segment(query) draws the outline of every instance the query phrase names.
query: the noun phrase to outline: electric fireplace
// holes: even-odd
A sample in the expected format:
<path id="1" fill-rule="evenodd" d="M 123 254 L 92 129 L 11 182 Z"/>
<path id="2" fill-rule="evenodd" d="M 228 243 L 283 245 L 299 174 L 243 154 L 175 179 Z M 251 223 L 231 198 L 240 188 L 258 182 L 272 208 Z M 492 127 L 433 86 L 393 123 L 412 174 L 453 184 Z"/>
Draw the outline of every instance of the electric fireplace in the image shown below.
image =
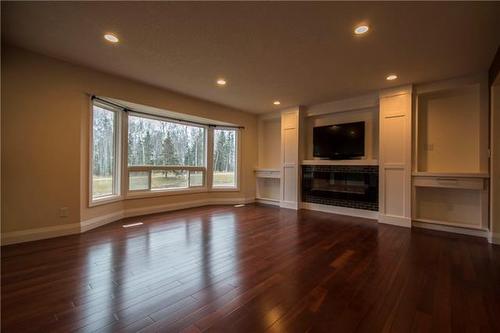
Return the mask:
<path id="1" fill-rule="evenodd" d="M 302 167 L 302 201 L 305 202 L 337 206 L 376 211 L 378 211 L 378 166 L 339 166 L 333 165 L 323 166 L 307 165 Z"/>

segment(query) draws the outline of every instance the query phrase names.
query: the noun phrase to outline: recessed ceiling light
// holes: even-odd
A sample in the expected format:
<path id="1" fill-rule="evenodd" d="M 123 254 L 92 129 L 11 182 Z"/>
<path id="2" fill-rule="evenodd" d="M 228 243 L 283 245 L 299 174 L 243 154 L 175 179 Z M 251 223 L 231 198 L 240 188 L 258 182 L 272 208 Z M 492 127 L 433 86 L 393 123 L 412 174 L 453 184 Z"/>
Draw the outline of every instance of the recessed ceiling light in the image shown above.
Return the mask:
<path id="1" fill-rule="evenodd" d="M 280 101 L 277 100 L 272 103 L 275 105 L 280 105 L 281 104 Z"/>
<path id="2" fill-rule="evenodd" d="M 226 80 L 221 78 L 222 79 L 219 79 L 216 81 L 217 85 L 221 86 L 225 86 L 227 83 L 227 81 Z"/>
<path id="3" fill-rule="evenodd" d="M 368 32 L 369 28 L 367 25 L 361 25 L 356 27 L 355 26 L 354 33 L 357 35 L 366 34 L 364 33 Z"/>
<path id="4" fill-rule="evenodd" d="M 106 40 L 112 43 L 118 43 L 119 41 L 119 39 L 113 34 L 105 34 L 104 37 Z"/>
<path id="5" fill-rule="evenodd" d="M 391 80 L 395 80 L 399 77 L 395 74 L 389 74 L 386 78 L 386 80 L 393 81 Z"/>

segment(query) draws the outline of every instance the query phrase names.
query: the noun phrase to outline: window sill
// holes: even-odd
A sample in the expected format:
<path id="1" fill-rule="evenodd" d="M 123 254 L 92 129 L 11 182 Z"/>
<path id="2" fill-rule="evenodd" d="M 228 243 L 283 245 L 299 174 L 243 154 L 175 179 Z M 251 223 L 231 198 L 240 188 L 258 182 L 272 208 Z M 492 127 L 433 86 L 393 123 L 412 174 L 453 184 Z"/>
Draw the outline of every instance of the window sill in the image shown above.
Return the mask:
<path id="1" fill-rule="evenodd" d="M 237 192 L 241 190 L 239 188 L 231 187 L 221 187 L 215 188 L 199 187 L 201 188 L 179 189 L 166 190 L 150 191 L 135 191 L 129 192 L 124 196 L 113 196 L 105 197 L 89 202 L 89 208 L 112 203 L 125 200 L 129 200 L 149 198 L 169 196 L 180 195 L 194 194 L 199 193 L 222 192 Z"/>
<path id="2" fill-rule="evenodd" d="M 222 186 L 218 187 L 213 187 L 209 190 L 212 192 L 236 192 L 240 191 L 239 187 L 227 187 Z"/>
<path id="3" fill-rule="evenodd" d="M 207 187 L 198 187 L 200 188 L 177 189 L 166 190 L 146 191 L 132 191 L 127 193 L 125 199 L 125 200 L 146 198 L 155 197 L 169 196 L 176 195 L 190 194 L 199 193 L 204 193 L 208 192 Z"/>
<path id="4" fill-rule="evenodd" d="M 91 199 L 89 203 L 88 207 L 94 207 L 111 203 L 121 201 L 123 200 L 123 196 L 121 195 L 114 195 L 110 196 L 106 196 L 95 199 Z"/>

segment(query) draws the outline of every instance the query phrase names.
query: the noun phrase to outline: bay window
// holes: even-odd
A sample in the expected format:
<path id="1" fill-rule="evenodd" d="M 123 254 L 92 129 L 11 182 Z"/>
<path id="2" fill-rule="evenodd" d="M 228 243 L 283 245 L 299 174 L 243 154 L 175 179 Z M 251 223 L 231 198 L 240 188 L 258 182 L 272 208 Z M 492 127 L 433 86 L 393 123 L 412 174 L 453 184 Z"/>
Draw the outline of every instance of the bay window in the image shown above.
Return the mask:
<path id="1" fill-rule="evenodd" d="M 90 205 L 120 198 L 122 186 L 125 196 L 136 197 L 152 195 L 165 195 L 184 192 L 204 192 L 214 190 L 233 190 L 238 188 L 238 151 L 239 129 L 235 128 L 201 124 L 148 114 L 137 111 L 130 111 L 96 97 L 93 101 L 92 110 L 91 150 L 91 188 Z M 120 128 L 124 129 L 122 140 Z"/>
<path id="2" fill-rule="evenodd" d="M 120 196 L 120 157 L 120 111 L 94 102 L 92 109 L 92 118 L 91 149 L 92 153 L 91 160 L 91 179 L 90 184 L 91 202 L 106 201 L 114 198 Z"/>
<path id="3" fill-rule="evenodd" d="M 231 129 L 221 128 L 223 129 L 214 128 L 213 140 L 214 144 L 213 149 L 213 188 L 237 188 L 237 139 L 238 131 L 235 129 Z"/>
<path id="4" fill-rule="evenodd" d="M 137 115 L 132 113 L 128 115 L 128 157 L 129 191 L 150 191 L 163 190 L 186 189 L 196 187 L 203 187 L 206 171 L 206 127 L 190 125 L 169 121 L 151 116 Z"/>

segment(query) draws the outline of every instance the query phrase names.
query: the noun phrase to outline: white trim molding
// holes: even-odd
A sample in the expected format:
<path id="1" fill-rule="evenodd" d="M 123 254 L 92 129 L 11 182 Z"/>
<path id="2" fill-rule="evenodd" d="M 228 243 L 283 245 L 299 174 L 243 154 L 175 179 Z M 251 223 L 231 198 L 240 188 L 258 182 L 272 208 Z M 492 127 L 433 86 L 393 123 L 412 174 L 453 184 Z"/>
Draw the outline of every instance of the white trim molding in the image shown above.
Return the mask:
<path id="1" fill-rule="evenodd" d="M 366 210 L 335 206 L 319 204 L 306 202 L 301 202 L 301 208 L 311 210 L 342 215 L 357 217 L 376 220 L 378 219 L 379 215 L 378 211 L 374 211 Z"/>
<path id="2" fill-rule="evenodd" d="M 280 201 L 279 203 L 279 207 L 282 208 L 297 210 L 299 209 L 299 205 L 298 202 L 290 201 Z"/>
<path id="3" fill-rule="evenodd" d="M 411 143 L 412 105 L 412 86 L 408 85 L 391 89 L 387 89 L 380 92 L 379 113 L 379 216 L 379 222 L 398 226 L 411 228 L 411 157 L 412 147 Z"/>
<path id="4" fill-rule="evenodd" d="M 488 234 L 488 239 L 489 243 L 497 245 L 500 245 L 500 233 L 496 233 L 490 232 Z"/>
<path id="5" fill-rule="evenodd" d="M 3 233 L 1 235 L 1 246 L 45 239 L 69 235 L 82 233 L 110 223 L 115 222 L 124 218 L 178 210 L 182 209 L 206 206 L 215 205 L 224 205 L 247 204 L 255 202 L 255 198 L 210 198 L 179 203 L 174 203 L 121 210 L 108 214 L 81 221 L 80 223 L 75 223 L 32 229 Z"/>
<path id="6" fill-rule="evenodd" d="M 80 223 L 70 223 L 72 224 L 57 225 L 39 228 L 16 231 L 3 233 L 1 235 L 1 246 L 6 245 L 32 241 L 63 236 L 69 235 L 76 234 L 80 233 Z"/>
<path id="7" fill-rule="evenodd" d="M 418 221 L 413 221 L 412 224 L 414 227 L 433 230 L 446 232 L 451 233 L 467 235 L 472 236 L 485 238 L 489 238 L 490 233 L 486 230 L 470 229 L 466 228 L 449 226 L 437 224 L 429 223 Z"/>
<path id="8" fill-rule="evenodd" d="M 124 215 L 124 211 L 121 210 L 119 211 L 104 215 L 95 217 L 90 219 L 84 220 L 80 222 L 80 232 L 83 233 L 87 231 L 91 230 L 109 223 L 111 223 L 121 219 L 125 217 Z"/>
<path id="9" fill-rule="evenodd" d="M 386 215 L 380 214 L 378 220 L 379 223 L 393 225 L 402 227 L 411 228 L 412 224 L 411 219 L 407 217 L 396 216 Z"/>
<path id="10" fill-rule="evenodd" d="M 257 198 L 256 198 L 255 201 L 257 203 L 259 203 L 267 205 L 271 205 L 279 207 L 280 205 L 280 201 L 276 199 Z"/>
<path id="11" fill-rule="evenodd" d="M 132 209 L 126 209 L 124 212 L 124 217 L 131 217 L 152 214 L 172 211 L 184 209 L 191 208 L 214 205 L 228 205 L 245 204 L 252 203 L 256 200 L 253 198 L 210 198 L 177 203 L 173 203 L 162 205 L 157 205 L 153 206 L 136 208 Z"/>

